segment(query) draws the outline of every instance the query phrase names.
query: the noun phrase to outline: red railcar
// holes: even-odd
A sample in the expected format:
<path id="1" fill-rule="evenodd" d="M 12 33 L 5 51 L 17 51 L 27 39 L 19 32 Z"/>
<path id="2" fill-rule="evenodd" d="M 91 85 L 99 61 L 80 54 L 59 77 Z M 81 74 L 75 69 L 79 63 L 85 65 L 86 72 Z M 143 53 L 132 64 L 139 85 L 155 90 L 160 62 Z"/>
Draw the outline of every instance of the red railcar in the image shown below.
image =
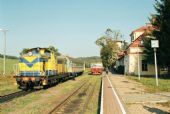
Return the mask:
<path id="1" fill-rule="evenodd" d="M 95 75 L 99 75 L 102 74 L 103 70 L 103 68 L 102 64 L 94 64 L 92 65 L 91 66 L 91 74 Z"/>

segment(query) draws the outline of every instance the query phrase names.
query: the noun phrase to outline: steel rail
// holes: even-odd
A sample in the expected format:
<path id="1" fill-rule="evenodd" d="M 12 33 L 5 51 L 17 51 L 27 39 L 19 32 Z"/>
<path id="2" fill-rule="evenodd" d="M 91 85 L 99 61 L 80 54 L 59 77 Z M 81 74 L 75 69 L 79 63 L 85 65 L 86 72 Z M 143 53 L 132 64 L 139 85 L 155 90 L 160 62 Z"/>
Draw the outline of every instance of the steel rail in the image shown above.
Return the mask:
<path id="1" fill-rule="evenodd" d="M 11 93 L 6 95 L 0 96 L 0 103 L 6 102 L 11 100 L 15 98 L 19 98 L 18 97 L 26 95 L 33 92 L 34 91 L 16 91 L 18 92 Z"/>

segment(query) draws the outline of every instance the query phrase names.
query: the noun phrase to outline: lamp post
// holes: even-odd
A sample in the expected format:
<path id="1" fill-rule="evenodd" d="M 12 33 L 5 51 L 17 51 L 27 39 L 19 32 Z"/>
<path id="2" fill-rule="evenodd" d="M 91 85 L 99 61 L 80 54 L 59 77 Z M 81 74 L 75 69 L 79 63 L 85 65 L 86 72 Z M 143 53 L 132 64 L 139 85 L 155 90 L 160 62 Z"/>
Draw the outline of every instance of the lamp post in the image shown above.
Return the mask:
<path id="1" fill-rule="evenodd" d="M 154 52 L 155 66 L 155 72 L 156 84 L 158 87 L 158 76 L 157 63 L 156 50 L 157 47 L 158 49 L 159 45 L 159 41 L 157 40 L 151 40 L 151 47 L 154 48 Z"/>
<path id="2" fill-rule="evenodd" d="M 3 67 L 4 65 L 3 70 L 3 74 L 5 77 L 6 71 L 6 32 L 9 30 L 4 29 L 0 29 L 0 31 L 2 31 L 4 35 L 4 53 L 3 58 L 4 56 L 4 61 L 3 64 L 4 62 Z"/>

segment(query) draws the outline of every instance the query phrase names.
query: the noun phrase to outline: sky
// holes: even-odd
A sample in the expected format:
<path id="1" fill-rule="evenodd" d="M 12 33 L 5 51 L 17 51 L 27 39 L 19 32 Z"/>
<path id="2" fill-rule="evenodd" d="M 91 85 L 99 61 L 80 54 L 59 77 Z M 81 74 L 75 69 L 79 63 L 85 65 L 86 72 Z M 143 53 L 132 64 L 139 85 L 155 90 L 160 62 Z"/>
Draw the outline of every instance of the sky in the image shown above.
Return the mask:
<path id="1" fill-rule="evenodd" d="M 7 54 L 12 55 L 19 56 L 19 52 L 21 52 L 23 48 L 43 47 L 47 47 L 51 45 L 56 47 L 62 54 L 67 55 L 74 57 L 100 56 L 100 49 L 95 43 L 96 40 L 103 35 L 106 29 L 109 28 L 113 30 L 120 30 L 123 35 L 123 40 L 130 42 L 130 38 L 129 34 L 134 30 L 141 26 L 142 26 L 149 22 L 148 17 L 153 13 L 155 13 L 154 4 L 154 0 L 0 0 L 0 29 L 8 29 L 7 36 Z M 0 53 L 3 53 L 3 47 L 4 41 L 2 32 L 0 32 Z"/>

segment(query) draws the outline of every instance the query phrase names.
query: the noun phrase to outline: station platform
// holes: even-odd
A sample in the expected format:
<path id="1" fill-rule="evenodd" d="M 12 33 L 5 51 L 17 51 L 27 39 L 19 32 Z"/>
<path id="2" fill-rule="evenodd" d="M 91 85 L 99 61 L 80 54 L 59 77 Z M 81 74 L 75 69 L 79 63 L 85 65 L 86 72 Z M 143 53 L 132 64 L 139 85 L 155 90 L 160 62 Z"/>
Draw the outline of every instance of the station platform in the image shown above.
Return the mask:
<path id="1" fill-rule="evenodd" d="M 123 104 L 118 95 L 112 84 L 112 83 L 109 78 L 109 75 L 103 74 L 102 79 L 102 96 L 101 100 L 102 98 L 101 105 L 101 110 L 100 114 L 127 114 L 123 105 Z"/>

